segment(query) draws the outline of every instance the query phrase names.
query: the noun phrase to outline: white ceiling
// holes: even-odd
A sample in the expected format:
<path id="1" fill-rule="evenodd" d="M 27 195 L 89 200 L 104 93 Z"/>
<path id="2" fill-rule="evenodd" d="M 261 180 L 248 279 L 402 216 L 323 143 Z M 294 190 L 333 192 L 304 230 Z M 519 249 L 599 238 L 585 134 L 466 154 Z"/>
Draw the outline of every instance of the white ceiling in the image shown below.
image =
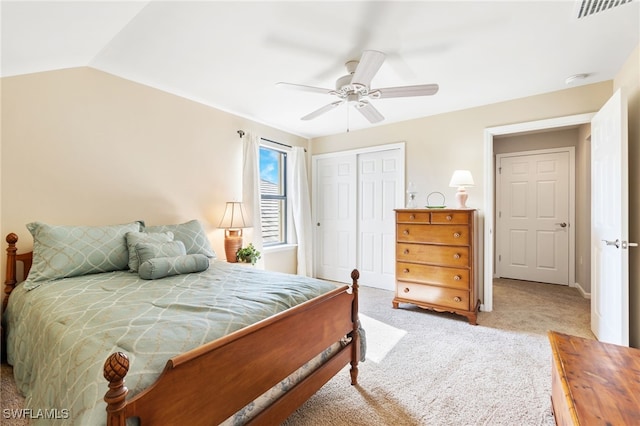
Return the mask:
<path id="1" fill-rule="evenodd" d="M 287 90 L 275 86 L 280 81 L 334 89 L 336 79 L 346 73 L 345 62 L 359 57 L 363 50 L 380 50 L 388 56 L 372 83 L 371 88 L 436 83 L 441 86 L 436 96 L 373 100 L 374 105 L 386 118 L 379 125 L 564 89 L 567 76 L 583 72 L 590 75 L 572 86 L 612 79 L 637 45 L 640 37 L 640 8 L 637 0 L 579 20 L 575 1 L 429 1 L 405 2 L 343 1 L 339 2 L 151 1 L 145 2 L 91 1 L 1 1 L 1 73 L 2 77 L 71 67 L 88 66 L 181 96 L 305 137 L 315 137 L 373 126 L 346 104 L 308 122 L 299 118 L 337 99 L 330 95 Z"/>

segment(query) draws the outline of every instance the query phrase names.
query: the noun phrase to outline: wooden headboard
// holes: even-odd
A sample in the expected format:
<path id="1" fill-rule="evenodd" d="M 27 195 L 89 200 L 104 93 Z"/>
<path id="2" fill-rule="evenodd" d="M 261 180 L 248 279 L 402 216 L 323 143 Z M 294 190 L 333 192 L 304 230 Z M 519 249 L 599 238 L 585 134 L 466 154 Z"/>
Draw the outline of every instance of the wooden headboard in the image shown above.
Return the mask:
<path id="1" fill-rule="evenodd" d="M 8 298 L 18 282 L 17 273 L 17 262 L 23 262 L 23 278 L 26 278 L 32 265 L 32 252 L 17 254 L 17 249 L 16 244 L 18 240 L 18 236 L 14 233 L 7 234 L 6 240 L 8 244 L 7 251 L 7 257 L 6 274 L 5 287 L 4 291 L 5 295 L 2 302 L 3 312 L 6 307 L 8 300 Z"/>

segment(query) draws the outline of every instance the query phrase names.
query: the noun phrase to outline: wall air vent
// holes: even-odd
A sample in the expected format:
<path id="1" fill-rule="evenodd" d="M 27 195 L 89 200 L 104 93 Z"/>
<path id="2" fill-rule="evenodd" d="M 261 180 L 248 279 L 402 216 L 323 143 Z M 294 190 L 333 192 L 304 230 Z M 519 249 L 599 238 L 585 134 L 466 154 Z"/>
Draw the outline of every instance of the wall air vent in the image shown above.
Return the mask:
<path id="1" fill-rule="evenodd" d="M 578 19 L 582 18 L 599 13 L 612 8 L 628 3 L 632 2 L 634 0 L 577 0 L 577 17 Z"/>

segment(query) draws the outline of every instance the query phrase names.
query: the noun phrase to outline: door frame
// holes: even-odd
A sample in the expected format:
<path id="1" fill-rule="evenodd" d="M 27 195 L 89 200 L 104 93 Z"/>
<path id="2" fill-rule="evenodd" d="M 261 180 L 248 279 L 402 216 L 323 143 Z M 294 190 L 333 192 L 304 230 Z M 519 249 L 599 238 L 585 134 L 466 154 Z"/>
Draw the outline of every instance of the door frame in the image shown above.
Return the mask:
<path id="1" fill-rule="evenodd" d="M 494 157 L 497 159 L 506 157 L 529 156 L 556 153 L 562 153 L 567 152 L 569 155 L 568 198 L 569 202 L 568 211 L 568 219 L 569 223 L 568 236 L 568 277 L 568 286 L 571 287 L 575 285 L 575 248 L 576 228 L 575 205 L 576 201 L 575 196 L 575 176 L 576 172 L 575 167 L 575 147 L 571 146 L 563 147 L 535 150 L 531 150 L 498 154 Z M 498 206 L 502 196 L 499 185 L 495 186 L 495 196 L 496 206 Z M 494 169 L 495 174 L 498 162 L 495 160 Z M 495 243 L 496 250 L 499 244 Z M 496 239 L 497 237 L 497 226 L 496 228 Z"/>
<path id="2" fill-rule="evenodd" d="M 404 195 L 406 188 L 406 143 L 403 141 L 386 144 L 326 153 L 312 155 L 312 166 L 311 175 L 313 180 L 312 185 L 312 223 L 317 223 L 317 209 L 318 179 L 316 179 L 317 167 L 318 160 L 349 155 L 353 155 L 357 156 L 363 154 L 386 151 L 396 149 L 400 149 L 400 156 L 402 159 L 399 173 L 402 177 L 400 183 L 400 193 Z M 317 276 L 318 255 L 319 255 L 317 244 L 317 227 L 313 225 L 313 261 L 314 259 L 313 277 Z M 360 247 L 356 245 L 356 264 L 360 253 Z M 359 198 L 359 188 L 356 184 L 356 198 L 355 202 L 357 203 Z M 360 229 L 356 220 L 356 229 L 353 231 L 358 235 Z M 358 169 L 355 173 L 359 173 Z"/>
<path id="3" fill-rule="evenodd" d="M 495 169 L 493 142 L 494 136 L 498 136 L 529 131 L 537 131 L 586 124 L 590 123 L 596 112 L 588 113 L 520 123 L 488 128 L 484 129 L 484 191 L 485 197 L 484 204 L 485 208 L 484 221 L 484 245 L 483 282 L 484 282 L 482 311 L 488 312 L 493 310 L 493 306 L 494 250 L 495 196 L 495 178 L 493 173 Z"/>

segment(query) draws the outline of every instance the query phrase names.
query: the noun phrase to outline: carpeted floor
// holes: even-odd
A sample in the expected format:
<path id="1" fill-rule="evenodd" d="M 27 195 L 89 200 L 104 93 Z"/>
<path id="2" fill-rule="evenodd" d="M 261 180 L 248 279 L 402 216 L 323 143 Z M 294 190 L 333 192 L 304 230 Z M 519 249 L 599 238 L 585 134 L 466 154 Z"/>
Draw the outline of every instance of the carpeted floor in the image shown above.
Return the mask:
<path id="1" fill-rule="evenodd" d="M 494 311 L 489 313 L 480 312 L 477 326 L 470 326 L 465 318 L 450 314 L 435 313 L 404 304 L 397 310 L 391 309 L 392 292 L 364 288 L 360 306 L 364 315 L 407 332 L 379 363 L 367 361 L 359 365 L 359 386 L 350 386 L 347 370 L 336 376 L 288 419 L 285 426 L 346 425 L 363 426 L 374 425 L 492 425 L 527 426 L 555 424 L 550 405 L 551 377 L 551 352 L 546 333 L 549 329 L 590 338 L 590 301 L 581 297 L 577 290 L 563 286 L 497 279 L 494 284 Z M 374 330 L 367 330 L 368 345 L 375 344 Z"/>
<path id="2" fill-rule="evenodd" d="M 554 425 L 550 404 L 550 389 L 551 352 L 546 334 L 550 329 L 593 339 L 589 326 L 589 300 L 581 297 L 577 290 L 569 287 L 510 280 L 495 280 L 494 285 L 494 312 L 479 314 L 477 326 L 470 326 L 465 318 L 450 314 L 437 313 L 402 304 L 398 310 L 391 309 L 392 292 L 361 287 L 360 308 L 367 333 L 369 357 L 359 368 L 359 384 L 351 387 L 347 368 L 333 378 L 286 421 L 285 426 L 348 425 L 360 426 L 379 425 Z M 1 409 L 22 407 L 23 399 L 15 388 L 9 366 L 3 364 L 1 371 Z M 2 424 L 18 425 L 27 423 L 5 418 L 3 410 Z"/>

